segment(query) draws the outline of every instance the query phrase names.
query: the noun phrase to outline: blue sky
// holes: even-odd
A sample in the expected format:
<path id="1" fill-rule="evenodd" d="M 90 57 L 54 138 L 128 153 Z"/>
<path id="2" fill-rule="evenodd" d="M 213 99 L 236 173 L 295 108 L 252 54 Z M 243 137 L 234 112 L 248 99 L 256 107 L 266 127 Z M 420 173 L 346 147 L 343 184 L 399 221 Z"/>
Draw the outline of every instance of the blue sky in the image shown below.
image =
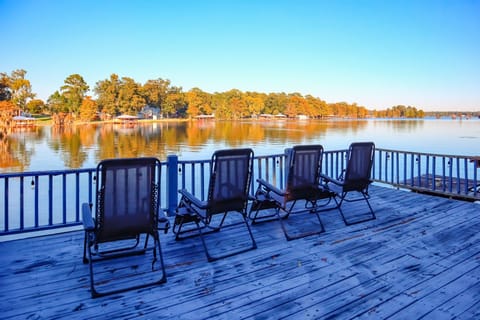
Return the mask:
<path id="1" fill-rule="evenodd" d="M 112 73 L 132 78 L 141 84 L 150 79 L 167 79 L 186 91 L 196 86 L 210 93 L 226 91 L 235 88 L 243 91 L 300 93 L 309 94 L 329 102 L 347 101 L 373 109 L 383 109 L 401 104 L 414 106 L 426 110 L 467 110 L 480 111 L 480 0 L 398 0 L 394 1 L 344 0 L 290 0 L 220 0 L 216 1 L 148 0 L 73 1 L 65 0 L 0 0 L 0 73 L 25 68 L 34 92 L 43 100 L 63 85 L 65 78 L 72 74 L 79 73 L 92 89 L 97 81 L 107 79 Z"/>

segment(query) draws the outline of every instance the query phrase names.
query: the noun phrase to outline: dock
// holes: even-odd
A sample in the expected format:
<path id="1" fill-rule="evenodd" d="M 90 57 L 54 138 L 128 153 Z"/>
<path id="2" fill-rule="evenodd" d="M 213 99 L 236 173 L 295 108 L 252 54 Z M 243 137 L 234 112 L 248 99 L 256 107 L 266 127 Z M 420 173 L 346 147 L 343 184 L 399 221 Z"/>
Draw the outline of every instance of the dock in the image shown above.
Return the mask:
<path id="1" fill-rule="evenodd" d="M 480 204 L 394 189 L 380 186 L 370 186 L 370 201 L 378 219 L 351 226 L 345 226 L 337 209 L 320 214 L 326 231 L 321 234 L 287 242 L 277 220 L 253 225 L 252 229 L 258 248 L 235 256 L 208 263 L 198 237 L 176 242 L 171 232 L 160 235 L 167 275 L 167 283 L 146 288 L 94 299 L 90 297 L 88 265 L 82 264 L 83 244 L 83 231 L 76 231 L 25 239 L 0 242 L 0 310 L 2 319 L 133 319 L 420 319 L 480 319 Z M 109 260 L 99 271 L 128 282 L 128 274 L 137 270 L 141 264 L 151 266 L 147 255 L 132 258 L 134 262 Z M 240 244 L 235 239 L 243 237 L 241 230 L 230 228 L 210 235 L 207 239 L 214 249 Z M 361 214 L 363 202 L 345 203 L 344 214 Z M 292 217 L 291 228 L 302 228 L 311 220 Z"/>
<path id="2" fill-rule="evenodd" d="M 466 200 L 470 200 L 471 196 L 480 192 L 480 182 L 476 180 L 472 179 L 449 178 L 441 175 L 423 175 L 405 180 L 405 188 L 409 188 L 418 192 L 421 192 L 434 194 Z"/>
<path id="3" fill-rule="evenodd" d="M 13 122 L 13 127 L 16 128 L 30 128 L 36 126 L 36 119 L 32 117 L 24 116 L 16 116 L 12 118 Z"/>

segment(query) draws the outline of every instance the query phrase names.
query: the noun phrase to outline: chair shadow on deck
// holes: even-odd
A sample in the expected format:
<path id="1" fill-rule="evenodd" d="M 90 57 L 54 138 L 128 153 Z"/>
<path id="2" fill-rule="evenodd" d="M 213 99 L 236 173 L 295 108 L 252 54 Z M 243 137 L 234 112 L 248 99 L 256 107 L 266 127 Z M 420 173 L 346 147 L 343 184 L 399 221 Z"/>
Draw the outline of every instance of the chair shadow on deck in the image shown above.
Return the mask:
<path id="1" fill-rule="evenodd" d="M 287 150 L 286 171 L 286 188 L 283 190 L 278 188 L 261 178 L 257 179 L 258 185 L 253 202 L 250 209 L 249 216 L 253 224 L 276 219 L 280 221 L 282 229 L 287 240 L 291 240 L 300 238 L 311 235 L 319 234 L 325 231 L 319 214 L 324 211 L 335 209 L 337 208 L 328 205 L 335 194 L 319 185 L 319 181 L 322 167 L 323 149 L 322 145 L 299 145 Z M 298 231 L 305 228 L 307 219 L 308 214 L 316 217 L 309 227 L 313 226 L 314 230 Z M 302 221 L 293 228 L 286 219 L 292 220 L 293 216 L 299 216 L 301 213 Z M 295 207 L 297 203 L 304 203 L 304 207 L 300 209 Z M 273 215 L 264 209 L 275 208 Z M 296 231 L 292 232 L 295 227 Z"/>
<path id="2" fill-rule="evenodd" d="M 159 236 L 158 200 L 159 178 L 159 161 L 155 158 L 136 158 L 134 159 L 114 159 L 101 161 L 97 166 L 96 175 L 97 179 L 96 190 L 95 219 L 92 215 L 92 205 L 87 203 L 82 204 L 83 223 L 85 232 L 83 262 L 89 264 L 91 293 L 92 297 L 97 297 L 145 287 L 166 282 L 166 276 Z M 149 235 L 153 238 L 154 242 L 153 246 L 148 246 Z M 146 253 L 152 251 L 152 259 L 149 263 Z M 140 241 L 144 236 L 145 242 L 143 246 L 139 246 Z M 168 224 L 164 224 L 164 228 L 160 228 L 167 232 Z M 94 264 L 100 266 L 95 268 L 98 272 L 94 272 Z M 117 259 L 115 265 L 110 259 Z"/>
<path id="3" fill-rule="evenodd" d="M 360 223 L 375 219 L 377 219 L 369 201 L 368 187 L 372 183 L 371 176 L 371 171 L 373 163 L 375 150 L 375 146 L 373 142 L 357 142 L 351 144 L 347 155 L 346 168 L 339 177 L 335 179 L 323 174 L 321 176 L 321 182 L 325 188 L 335 194 L 334 199 L 346 225 L 351 225 Z M 349 213 L 350 217 L 355 216 L 354 219 L 348 219 L 341 207 L 344 202 L 354 202 L 363 200 L 366 202 L 369 210 L 366 215 L 358 212 L 353 213 Z M 360 194 L 356 197 L 354 194 Z"/>
<path id="4" fill-rule="evenodd" d="M 228 149 L 214 152 L 211 160 L 208 196 L 207 201 L 201 201 L 185 189 L 179 190 L 181 199 L 177 208 L 173 230 L 176 236 L 176 240 L 199 236 L 208 261 L 212 261 L 227 257 L 257 248 L 254 238 L 247 220 L 247 207 L 253 167 L 253 151 L 249 149 Z M 217 253 L 213 254 L 207 245 L 208 239 L 207 235 L 213 232 L 217 232 L 223 229 L 228 229 L 229 233 L 225 232 L 214 239 L 225 244 L 216 248 Z M 239 238 L 238 232 L 234 233 L 233 228 L 237 229 L 246 228 L 249 238 L 247 247 Z M 239 213 L 239 220 L 224 225 L 225 219 L 229 213 Z"/>

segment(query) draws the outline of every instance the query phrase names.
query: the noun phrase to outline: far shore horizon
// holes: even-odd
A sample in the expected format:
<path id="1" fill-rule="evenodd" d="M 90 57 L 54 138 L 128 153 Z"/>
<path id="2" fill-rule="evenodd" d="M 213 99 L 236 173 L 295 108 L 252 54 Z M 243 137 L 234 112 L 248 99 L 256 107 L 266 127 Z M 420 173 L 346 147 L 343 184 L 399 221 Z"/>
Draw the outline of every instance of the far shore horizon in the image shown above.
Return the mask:
<path id="1" fill-rule="evenodd" d="M 480 111 L 425 111 L 425 117 L 416 117 L 412 118 L 402 117 L 375 117 L 369 116 L 362 118 L 346 117 L 328 116 L 321 118 L 311 118 L 307 117 L 301 119 L 297 117 L 293 118 L 284 117 L 277 119 L 264 119 L 261 117 L 253 117 L 237 119 L 229 119 L 215 118 L 214 116 L 206 118 L 196 118 L 192 117 L 188 118 L 159 118 L 155 119 L 151 118 L 138 118 L 135 120 L 142 123 L 157 122 L 175 122 L 198 121 L 233 121 L 244 120 L 248 121 L 252 120 L 257 121 L 298 121 L 310 120 L 323 121 L 354 120 L 358 121 L 365 120 L 417 120 L 446 119 L 459 120 L 464 119 L 468 120 L 477 118 L 480 119 Z M 123 124 L 115 118 L 105 120 L 94 120 L 90 121 L 80 120 L 75 120 L 72 125 L 95 124 Z M 52 115 L 31 115 L 36 121 L 36 125 L 52 125 Z"/>

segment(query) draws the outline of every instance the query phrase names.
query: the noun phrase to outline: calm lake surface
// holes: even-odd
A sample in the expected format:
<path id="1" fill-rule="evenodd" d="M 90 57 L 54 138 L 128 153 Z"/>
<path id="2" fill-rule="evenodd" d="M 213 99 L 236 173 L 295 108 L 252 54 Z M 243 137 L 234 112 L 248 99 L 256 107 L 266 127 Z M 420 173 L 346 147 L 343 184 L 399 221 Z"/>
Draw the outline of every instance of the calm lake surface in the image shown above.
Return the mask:
<path id="1" fill-rule="evenodd" d="M 401 120 L 331 120 L 326 121 L 308 120 L 244 121 L 216 121 L 156 122 L 140 123 L 133 127 L 111 124 L 101 124 L 79 125 L 69 128 L 61 129 L 49 126 L 39 126 L 28 131 L 17 131 L 10 134 L 5 143 L 7 152 L 0 153 L 0 172 L 11 172 L 57 170 L 79 168 L 93 168 L 101 159 L 121 157 L 155 156 L 164 161 L 167 155 L 176 154 L 183 160 L 202 159 L 209 159 L 214 150 L 225 148 L 251 147 L 257 155 L 262 155 L 282 153 L 285 148 L 298 144 L 322 144 L 326 150 L 346 149 L 352 141 L 373 141 L 378 148 L 455 155 L 480 155 L 480 119 L 460 120 L 445 119 Z"/>

